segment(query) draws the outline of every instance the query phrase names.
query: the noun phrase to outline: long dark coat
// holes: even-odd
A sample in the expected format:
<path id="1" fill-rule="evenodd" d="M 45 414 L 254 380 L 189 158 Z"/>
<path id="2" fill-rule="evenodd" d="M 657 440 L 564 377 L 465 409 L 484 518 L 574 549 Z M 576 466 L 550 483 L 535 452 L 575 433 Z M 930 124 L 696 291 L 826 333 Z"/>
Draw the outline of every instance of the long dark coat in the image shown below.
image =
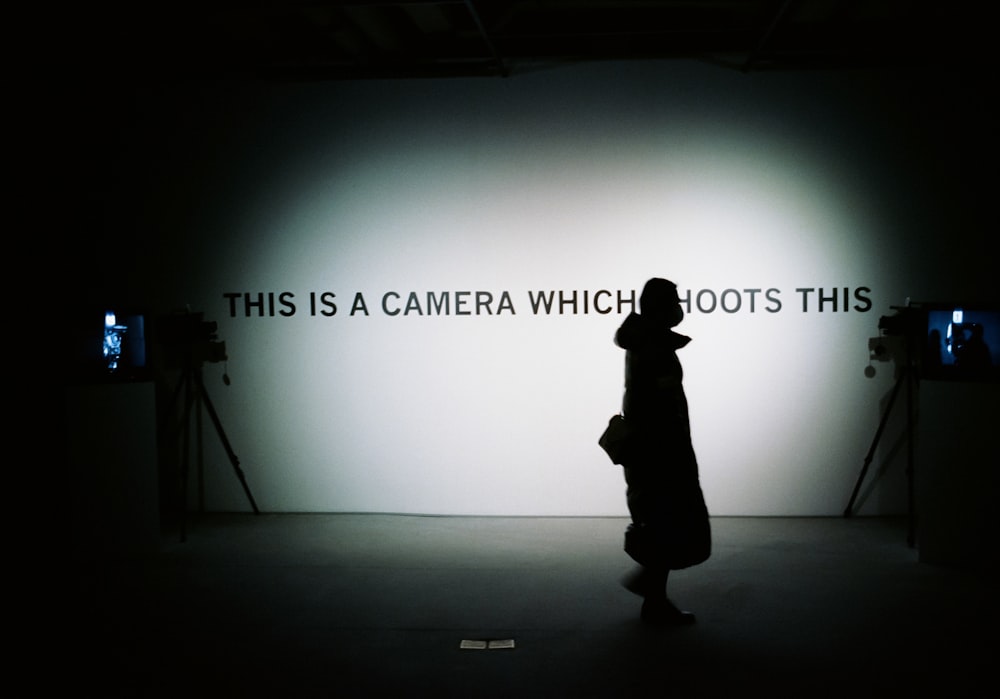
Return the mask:
<path id="1" fill-rule="evenodd" d="M 632 312 L 616 332 L 615 343 L 626 350 L 623 416 L 636 432 L 636 440 L 623 462 L 627 491 L 627 502 L 632 520 L 625 537 L 625 551 L 639 563 L 650 568 L 677 570 L 701 563 L 710 556 L 711 536 L 708 514 L 700 484 L 697 463 L 691 439 L 687 400 L 682 385 L 683 373 L 676 352 L 691 340 L 672 331 L 668 323 Z"/>

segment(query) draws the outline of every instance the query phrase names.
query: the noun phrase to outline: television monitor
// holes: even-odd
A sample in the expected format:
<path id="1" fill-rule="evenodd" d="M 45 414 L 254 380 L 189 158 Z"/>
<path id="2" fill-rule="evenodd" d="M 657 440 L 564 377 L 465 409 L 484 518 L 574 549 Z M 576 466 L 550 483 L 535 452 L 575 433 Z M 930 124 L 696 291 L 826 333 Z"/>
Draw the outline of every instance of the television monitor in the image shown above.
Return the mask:
<path id="1" fill-rule="evenodd" d="M 1000 380 L 1000 307 L 991 307 L 961 304 L 941 304 L 924 305 L 924 346 L 921 355 L 921 378 L 932 380 L 986 381 Z"/>
<path id="2" fill-rule="evenodd" d="M 148 356 L 145 313 L 106 307 L 82 313 L 75 321 L 73 342 L 75 346 L 74 378 L 86 381 L 139 381 L 148 379 L 150 375 Z"/>

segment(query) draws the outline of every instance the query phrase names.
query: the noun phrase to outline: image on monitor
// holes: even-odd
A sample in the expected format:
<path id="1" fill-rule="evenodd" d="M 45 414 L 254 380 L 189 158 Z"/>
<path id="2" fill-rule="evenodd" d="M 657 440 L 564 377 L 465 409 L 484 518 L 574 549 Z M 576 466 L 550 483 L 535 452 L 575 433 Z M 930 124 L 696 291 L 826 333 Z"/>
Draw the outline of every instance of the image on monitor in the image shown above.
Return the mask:
<path id="1" fill-rule="evenodd" d="M 143 381 L 150 377 L 147 337 L 146 318 L 144 313 L 106 308 L 82 311 L 73 319 L 69 329 L 72 352 L 69 378 L 74 381 L 96 382 Z"/>
<path id="2" fill-rule="evenodd" d="M 922 376 L 929 379 L 995 380 L 1000 372 L 1000 309 L 968 307 L 959 304 L 943 305 L 929 306 L 926 313 L 926 343 L 923 355 Z"/>

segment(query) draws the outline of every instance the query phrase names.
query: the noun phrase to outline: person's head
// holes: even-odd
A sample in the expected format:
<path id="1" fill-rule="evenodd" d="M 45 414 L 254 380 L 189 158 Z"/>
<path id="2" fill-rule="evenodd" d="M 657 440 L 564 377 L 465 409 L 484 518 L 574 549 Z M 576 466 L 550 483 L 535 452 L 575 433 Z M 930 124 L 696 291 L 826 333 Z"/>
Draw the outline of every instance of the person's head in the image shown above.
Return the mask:
<path id="1" fill-rule="evenodd" d="M 676 285 L 671 281 L 660 278 L 652 278 L 646 282 L 640 296 L 639 302 L 641 315 L 665 321 L 671 327 L 678 325 L 683 318 L 683 311 L 681 307 Z"/>

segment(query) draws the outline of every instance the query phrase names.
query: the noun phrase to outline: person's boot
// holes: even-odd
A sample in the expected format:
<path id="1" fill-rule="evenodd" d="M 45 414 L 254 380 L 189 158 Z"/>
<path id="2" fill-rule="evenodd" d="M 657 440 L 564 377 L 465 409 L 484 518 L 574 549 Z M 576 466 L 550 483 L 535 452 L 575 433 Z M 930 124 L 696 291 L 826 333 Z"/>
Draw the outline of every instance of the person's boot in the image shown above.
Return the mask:
<path id="1" fill-rule="evenodd" d="M 645 599 L 642 606 L 640 615 L 643 622 L 658 626 L 676 626 L 693 624 L 696 616 L 691 612 L 679 610 L 667 597 L 653 596 Z"/>

